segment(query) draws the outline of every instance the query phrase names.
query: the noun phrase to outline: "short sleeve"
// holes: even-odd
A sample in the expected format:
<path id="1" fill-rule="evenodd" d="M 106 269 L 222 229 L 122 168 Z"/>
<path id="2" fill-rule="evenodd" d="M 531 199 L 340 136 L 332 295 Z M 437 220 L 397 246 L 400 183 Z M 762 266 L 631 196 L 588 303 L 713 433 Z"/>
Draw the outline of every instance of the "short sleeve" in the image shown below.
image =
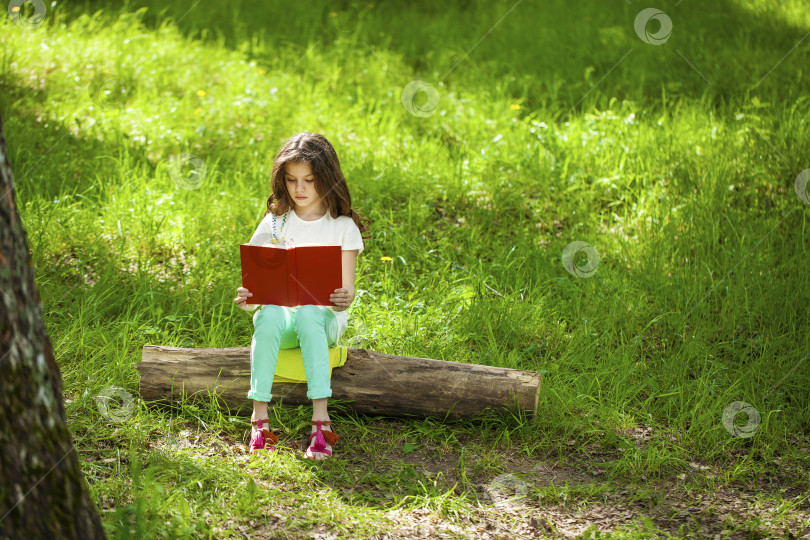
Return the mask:
<path id="1" fill-rule="evenodd" d="M 355 222 L 350 218 L 348 218 L 346 227 L 344 229 L 342 240 L 341 242 L 342 250 L 351 250 L 358 249 L 358 254 L 363 252 L 364 245 L 361 233 Z"/>
<path id="2" fill-rule="evenodd" d="M 253 235 L 248 243 L 250 245 L 264 245 L 271 243 L 272 237 L 271 230 L 272 222 L 267 219 L 263 219 L 260 223 Z"/>

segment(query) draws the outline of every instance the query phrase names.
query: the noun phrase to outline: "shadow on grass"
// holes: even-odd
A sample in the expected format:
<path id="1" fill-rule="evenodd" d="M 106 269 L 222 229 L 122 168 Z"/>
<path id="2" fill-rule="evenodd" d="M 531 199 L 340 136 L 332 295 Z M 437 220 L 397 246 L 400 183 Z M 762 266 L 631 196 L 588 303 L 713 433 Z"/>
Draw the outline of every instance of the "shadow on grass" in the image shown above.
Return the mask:
<path id="1" fill-rule="evenodd" d="M 403 87 L 412 79 L 450 80 L 461 90 L 472 87 L 475 92 L 489 91 L 494 80 L 511 85 L 510 90 L 516 96 L 526 95 L 529 110 L 545 105 L 562 111 L 585 110 L 609 96 L 638 100 L 643 107 L 682 97 L 695 100 L 707 94 L 715 107 L 748 92 L 802 87 L 794 68 L 806 52 L 797 46 L 806 37 L 807 29 L 795 26 L 770 10 L 752 11 L 731 0 L 708 3 L 665 1 L 658 6 L 672 22 L 672 32 L 659 46 L 643 42 L 633 25 L 643 5 L 593 0 L 488 5 L 457 0 L 438 9 L 430 2 L 399 4 L 348 1 L 319 3 L 316 7 L 306 4 L 184 2 L 168 4 L 150 0 L 129 2 L 115 9 L 99 1 L 74 2 L 58 8 L 67 22 L 82 14 L 103 10 L 103 17 L 114 19 L 121 13 L 144 9 L 143 22 L 153 31 L 170 20 L 176 21 L 183 34 L 243 51 L 247 58 L 269 66 L 278 63 L 280 48 L 295 48 L 300 54 L 292 69 L 303 73 L 310 68 L 306 56 L 314 46 L 323 54 L 337 53 L 343 58 L 348 83 L 360 84 L 354 72 L 364 67 L 340 52 L 347 49 L 360 50 L 364 58 L 401 58 L 404 66 L 390 67 Z M 659 31 L 653 20 L 646 29 L 653 34 Z"/>

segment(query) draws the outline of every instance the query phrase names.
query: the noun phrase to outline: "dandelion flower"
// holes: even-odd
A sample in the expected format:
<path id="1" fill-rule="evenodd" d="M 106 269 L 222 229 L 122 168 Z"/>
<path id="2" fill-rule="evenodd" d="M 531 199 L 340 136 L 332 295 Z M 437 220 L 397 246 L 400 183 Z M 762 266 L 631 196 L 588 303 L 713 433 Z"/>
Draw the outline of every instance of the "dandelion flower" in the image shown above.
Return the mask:
<path id="1" fill-rule="evenodd" d="M 203 90 L 199 90 L 195 93 L 200 97 L 204 97 L 206 94 L 207 93 Z"/>
<path id="2" fill-rule="evenodd" d="M 385 261 L 390 261 L 393 259 L 390 257 L 384 256 L 380 258 L 382 259 L 380 260 Z"/>
<path id="3" fill-rule="evenodd" d="M 516 110 L 520 109 L 521 108 L 519 104 L 511 104 L 511 109 Z"/>

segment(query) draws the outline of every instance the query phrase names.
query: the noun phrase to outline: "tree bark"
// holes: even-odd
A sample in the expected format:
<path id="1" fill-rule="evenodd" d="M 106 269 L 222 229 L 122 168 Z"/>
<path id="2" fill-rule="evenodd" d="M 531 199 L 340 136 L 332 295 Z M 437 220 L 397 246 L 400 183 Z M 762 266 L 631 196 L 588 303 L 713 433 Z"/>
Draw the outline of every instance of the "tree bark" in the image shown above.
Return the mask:
<path id="1" fill-rule="evenodd" d="M 98 511 L 91 499 L 66 422 L 60 374 L 42 318 L 42 304 L 35 283 L 26 234 L 21 224 L 15 201 L 12 171 L 8 161 L 2 119 L 0 117 L 0 538 L 105 538 Z"/>
<path id="2" fill-rule="evenodd" d="M 345 365 L 333 369 L 331 377 L 332 399 L 347 400 L 347 406 L 360 413 L 390 416 L 434 417 L 456 419 L 476 415 L 488 408 L 497 413 L 522 409 L 532 417 L 536 412 L 542 375 L 536 372 L 414 357 L 387 355 L 350 347 Z M 184 395 L 209 400 L 212 395 L 239 414 L 250 415 L 253 402 L 246 397 L 250 380 L 250 348 L 185 348 L 145 345 L 137 368 L 140 372 L 140 392 L 142 400 L 167 404 L 180 399 Z M 274 383 L 271 388 L 274 404 L 295 405 L 312 403 L 306 396 L 306 383 Z"/>

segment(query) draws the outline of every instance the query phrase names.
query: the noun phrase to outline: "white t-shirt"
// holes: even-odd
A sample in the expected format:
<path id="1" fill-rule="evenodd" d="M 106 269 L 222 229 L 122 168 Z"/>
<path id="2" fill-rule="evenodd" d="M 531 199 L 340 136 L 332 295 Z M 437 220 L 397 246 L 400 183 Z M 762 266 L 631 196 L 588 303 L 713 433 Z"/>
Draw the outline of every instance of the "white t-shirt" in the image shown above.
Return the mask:
<path id="1" fill-rule="evenodd" d="M 276 216 L 276 234 L 279 244 L 282 237 L 293 246 L 300 246 L 310 244 L 321 244 L 340 245 L 342 250 L 358 250 L 358 255 L 363 251 L 364 245 L 359 228 L 350 216 L 339 216 L 333 219 L 328 210 L 321 218 L 310 221 L 301 219 L 293 209 L 286 213 L 287 218 L 282 231 L 281 227 L 285 216 Z M 273 213 L 265 215 L 248 244 L 253 245 L 270 245 L 276 243 L 273 237 Z M 330 309 L 336 317 L 338 325 L 338 338 L 344 333 L 348 326 L 348 315 L 346 310 L 335 311 L 332 306 L 319 306 L 323 309 Z M 291 307 L 292 312 L 298 307 Z"/>

